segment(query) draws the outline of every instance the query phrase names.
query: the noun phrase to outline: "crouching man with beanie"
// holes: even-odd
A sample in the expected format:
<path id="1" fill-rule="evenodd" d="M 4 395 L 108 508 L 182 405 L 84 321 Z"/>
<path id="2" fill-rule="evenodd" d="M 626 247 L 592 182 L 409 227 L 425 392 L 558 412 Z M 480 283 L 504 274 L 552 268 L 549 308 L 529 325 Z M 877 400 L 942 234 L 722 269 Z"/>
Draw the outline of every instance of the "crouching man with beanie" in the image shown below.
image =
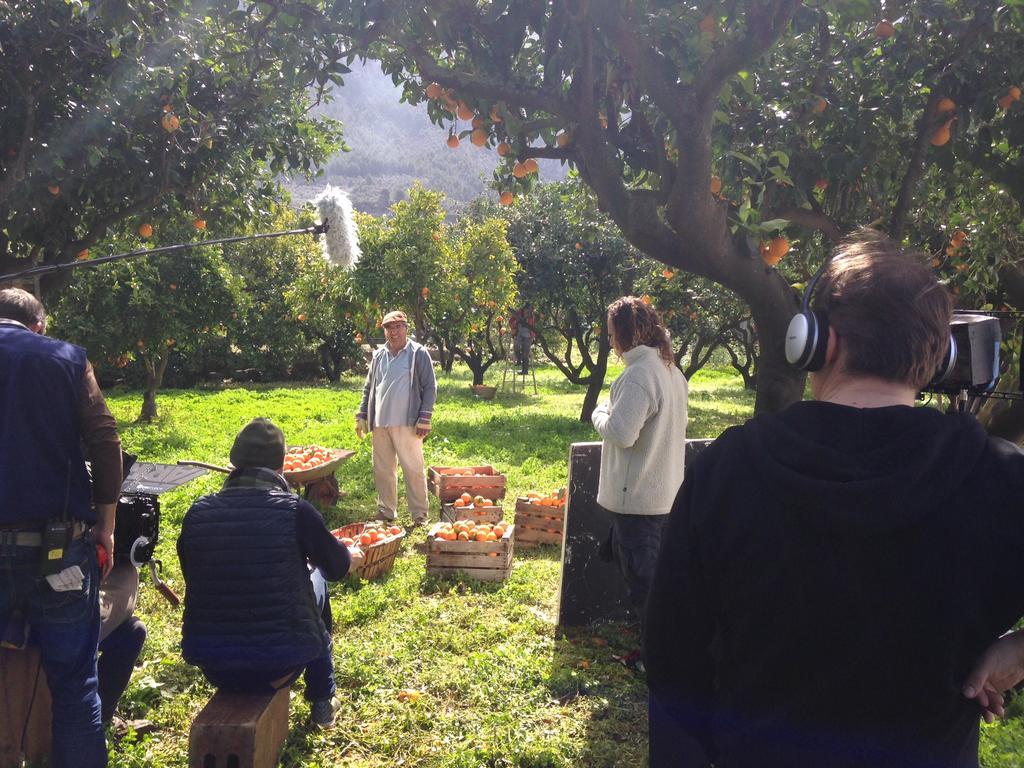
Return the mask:
<path id="1" fill-rule="evenodd" d="M 255 419 L 237 435 L 230 456 L 234 468 L 220 492 L 202 497 L 186 513 L 176 547 L 186 583 L 182 651 L 186 661 L 199 667 L 214 686 L 234 692 L 268 693 L 293 683 L 304 670 L 305 696 L 311 703 L 311 719 L 316 726 L 332 726 L 336 705 L 330 634 L 332 622 L 326 582 L 342 579 L 353 564 L 348 549 L 333 537 L 317 509 L 291 492 L 282 474 L 286 443 L 281 430 L 267 419 Z"/>

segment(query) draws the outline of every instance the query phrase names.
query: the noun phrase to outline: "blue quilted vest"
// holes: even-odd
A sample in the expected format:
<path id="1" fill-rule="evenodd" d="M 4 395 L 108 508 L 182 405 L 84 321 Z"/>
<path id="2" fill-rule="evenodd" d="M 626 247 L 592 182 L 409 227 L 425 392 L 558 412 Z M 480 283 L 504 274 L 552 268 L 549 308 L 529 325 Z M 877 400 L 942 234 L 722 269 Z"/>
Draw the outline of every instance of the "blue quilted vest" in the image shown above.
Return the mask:
<path id="1" fill-rule="evenodd" d="M 296 511 L 298 496 L 278 488 L 227 487 L 218 493 L 201 497 L 186 514 L 178 543 L 186 582 L 182 651 L 185 661 L 206 669 L 222 671 L 275 670 L 300 667 L 317 658 L 329 645 L 329 636 L 318 611 L 305 558 L 296 539 Z"/>
<path id="2" fill-rule="evenodd" d="M 48 519 L 63 517 L 94 522 L 95 514 L 91 506 L 91 490 L 81 443 L 79 406 L 86 363 L 86 350 L 68 343 L 36 334 L 19 325 L 0 323 L 0 524 L 43 522 Z"/>

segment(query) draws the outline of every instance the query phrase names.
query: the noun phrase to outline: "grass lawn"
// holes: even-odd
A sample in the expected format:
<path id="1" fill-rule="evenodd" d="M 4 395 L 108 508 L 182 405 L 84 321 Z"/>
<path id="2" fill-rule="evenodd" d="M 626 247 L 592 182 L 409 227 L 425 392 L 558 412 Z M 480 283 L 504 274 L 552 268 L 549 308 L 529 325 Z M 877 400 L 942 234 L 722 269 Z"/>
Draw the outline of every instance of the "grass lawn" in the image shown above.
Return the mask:
<path id="1" fill-rule="evenodd" d="M 611 657 L 634 648 L 637 640 L 624 625 L 605 625 L 582 636 L 567 636 L 555 630 L 561 554 L 553 547 L 517 552 L 512 576 L 504 585 L 441 581 L 425 575 L 424 557 L 411 546 L 425 537 L 422 529 L 409 537 L 393 571 L 381 581 L 333 584 L 334 654 L 341 709 L 336 727 L 320 733 L 305 726 L 308 710 L 299 683 L 292 691 L 291 730 L 281 762 L 285 766 L 433 766 L 453 768 L 480 766 L 641 766 L 646 764 L 646 689 L 639 679 Z M 135 425 L 142 393 L 110 391 L 107 399 L 119 422 L 125 447 L 143 460 L 172 463 L 181 458 L 225 464 L 236 431 L 255 416 L 268 416 L 282 427 L 290 443 L 352 448 L 357 454 L 340 469 L 339 480 L 347 495 L 326 516 L 330 526 L 367 519 L 375 510 L 369 441 L 357 441 L 353 425 L 363 379 L 352 377 L 335 386 L 273 386 L 161 392 L 159 420 L 150 425 Z M 441 379 L 433 432 L 425 445 L 427 464 L 492 463 L 509 477 L 506 517 L 512 517 L 510 498 L 529 489 L 550 490 L 566 484 L 568 444 L 597 439 L 591 426 L 577 421 L 584 390 L 567 384 L 553 368 L 538 371 L 539 396 L 501 394 L 491 403 L 470 396 L 468 372 L 461 369 Z M 149 584 L 145 577 L 138 611 L 151 633 L 120 709 L 124 718 L 149 718 L 158 728 L 153 734 L 111 741 L 111 766 L 185 766 L 189 725 L 213 691 L 200 674 L 179 658 L 180 616 Z M 710 438 L 751 415 L 753 400 L 733 374 L 708 370 L 691 381 L 689 436 Z M 183 514 L 198 495 L 216 490 L 224 478 L 213 474 L 162 496 L 163 524 L 157 556 L 162 559 L 164 577 L 181 593 L 184 587 L 173 550 Z M 1022 730 L 1015 717 L 1005 724 L 985 728 L 986 766 L 1020 765 Z M 398 701 L 401 688 L 422 691 L 417 701 Z"/>

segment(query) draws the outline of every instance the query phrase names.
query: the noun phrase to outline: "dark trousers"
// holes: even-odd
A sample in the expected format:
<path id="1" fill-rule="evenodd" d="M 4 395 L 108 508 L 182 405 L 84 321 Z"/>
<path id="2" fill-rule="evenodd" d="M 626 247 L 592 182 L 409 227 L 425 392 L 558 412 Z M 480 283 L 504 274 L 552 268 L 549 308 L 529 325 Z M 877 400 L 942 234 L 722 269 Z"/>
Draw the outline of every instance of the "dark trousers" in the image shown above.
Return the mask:
<path id="1" fill-rule="evenodd" d="M 120 699 L 129 682 L 131 674 L 145 642 L 147 635 L 146 627 L 137 617 L 131 616 L 99 643 L 98 673 L 102 720 L 107 723 L 112 719 Z"/>
<path id="2" fill-rule="evenodd" d="M 528 335 L 524 336 L 516 334 L 514 341 L 514 346 L 516 359 L 520 366 L 520 370 L 524 372 L 528 371 L 528 366 L 530 359 L 530 352 L 532 344 L 532 338 Z"/>
<path id="3" fill-rule="evenodd" d="M 612 552 L 627 585 L 629 604 L 634 617 L 642 626 L 644 622 L 647 598 L 652 584 L 657 557 L 660 550 L 662 531 L 668 515 L 635 515 L 610 512 L 612 519 Z"/>
<path id="4" fill-rule="evenodd" d="M 215 687 L 228 691 L 246 693 L 270 693 L 293 683 L 303 674 L 305 683 L 305 698 L 312 702 L 333 698 L 336 690 L 333 670 L 332 647 L 330 643 L 322 653 L 303 667 L 291 668 L 221 671 L 202 668 L 203 673 Z M 312 572 L 311 578 L 318 607 L 328 632 L 332 631 L 333 622 L 326 581 L 318 569 Z"/>
<path id="5" fill-rule="evenodd" d="M 102 768 L 108 764 L 98 691 L 96 656 L 100 624 L 98 593 L 99 574 L 95 544 L 90 537 L 84 536 L 71 542 L 64 552 L 63 567 L 79 566 L 85 576 L 81 589 L 56 593 L 38 573 L 41 555 L 39 547 L 21 547 L 8 544 L 0 545 L 0 633 L 15 610 L 22 611 L 31 629 L 32 642 L 40 648 L 41 660 L 51 694 L 53 723 L 51 764 L 53 768 Z"/>

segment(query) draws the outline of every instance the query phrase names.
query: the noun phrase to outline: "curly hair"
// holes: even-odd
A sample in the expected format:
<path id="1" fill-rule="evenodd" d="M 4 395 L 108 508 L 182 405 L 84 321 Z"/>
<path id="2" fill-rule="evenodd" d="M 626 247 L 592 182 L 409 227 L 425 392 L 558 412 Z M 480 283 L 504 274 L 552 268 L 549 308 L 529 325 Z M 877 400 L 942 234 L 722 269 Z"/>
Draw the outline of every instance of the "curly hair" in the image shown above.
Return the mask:
<path id="1" fill-rule="evenodd" d="M 608 326 L 614 341 L 623 353 L 641 345 L 656 348 L 665 364 L 671 366 L 673 362 L 672 350 L 667 329 L 663 326 L 656 310 L 636 296 L 624 296 L 610 303 L 607 314 Z"/>

